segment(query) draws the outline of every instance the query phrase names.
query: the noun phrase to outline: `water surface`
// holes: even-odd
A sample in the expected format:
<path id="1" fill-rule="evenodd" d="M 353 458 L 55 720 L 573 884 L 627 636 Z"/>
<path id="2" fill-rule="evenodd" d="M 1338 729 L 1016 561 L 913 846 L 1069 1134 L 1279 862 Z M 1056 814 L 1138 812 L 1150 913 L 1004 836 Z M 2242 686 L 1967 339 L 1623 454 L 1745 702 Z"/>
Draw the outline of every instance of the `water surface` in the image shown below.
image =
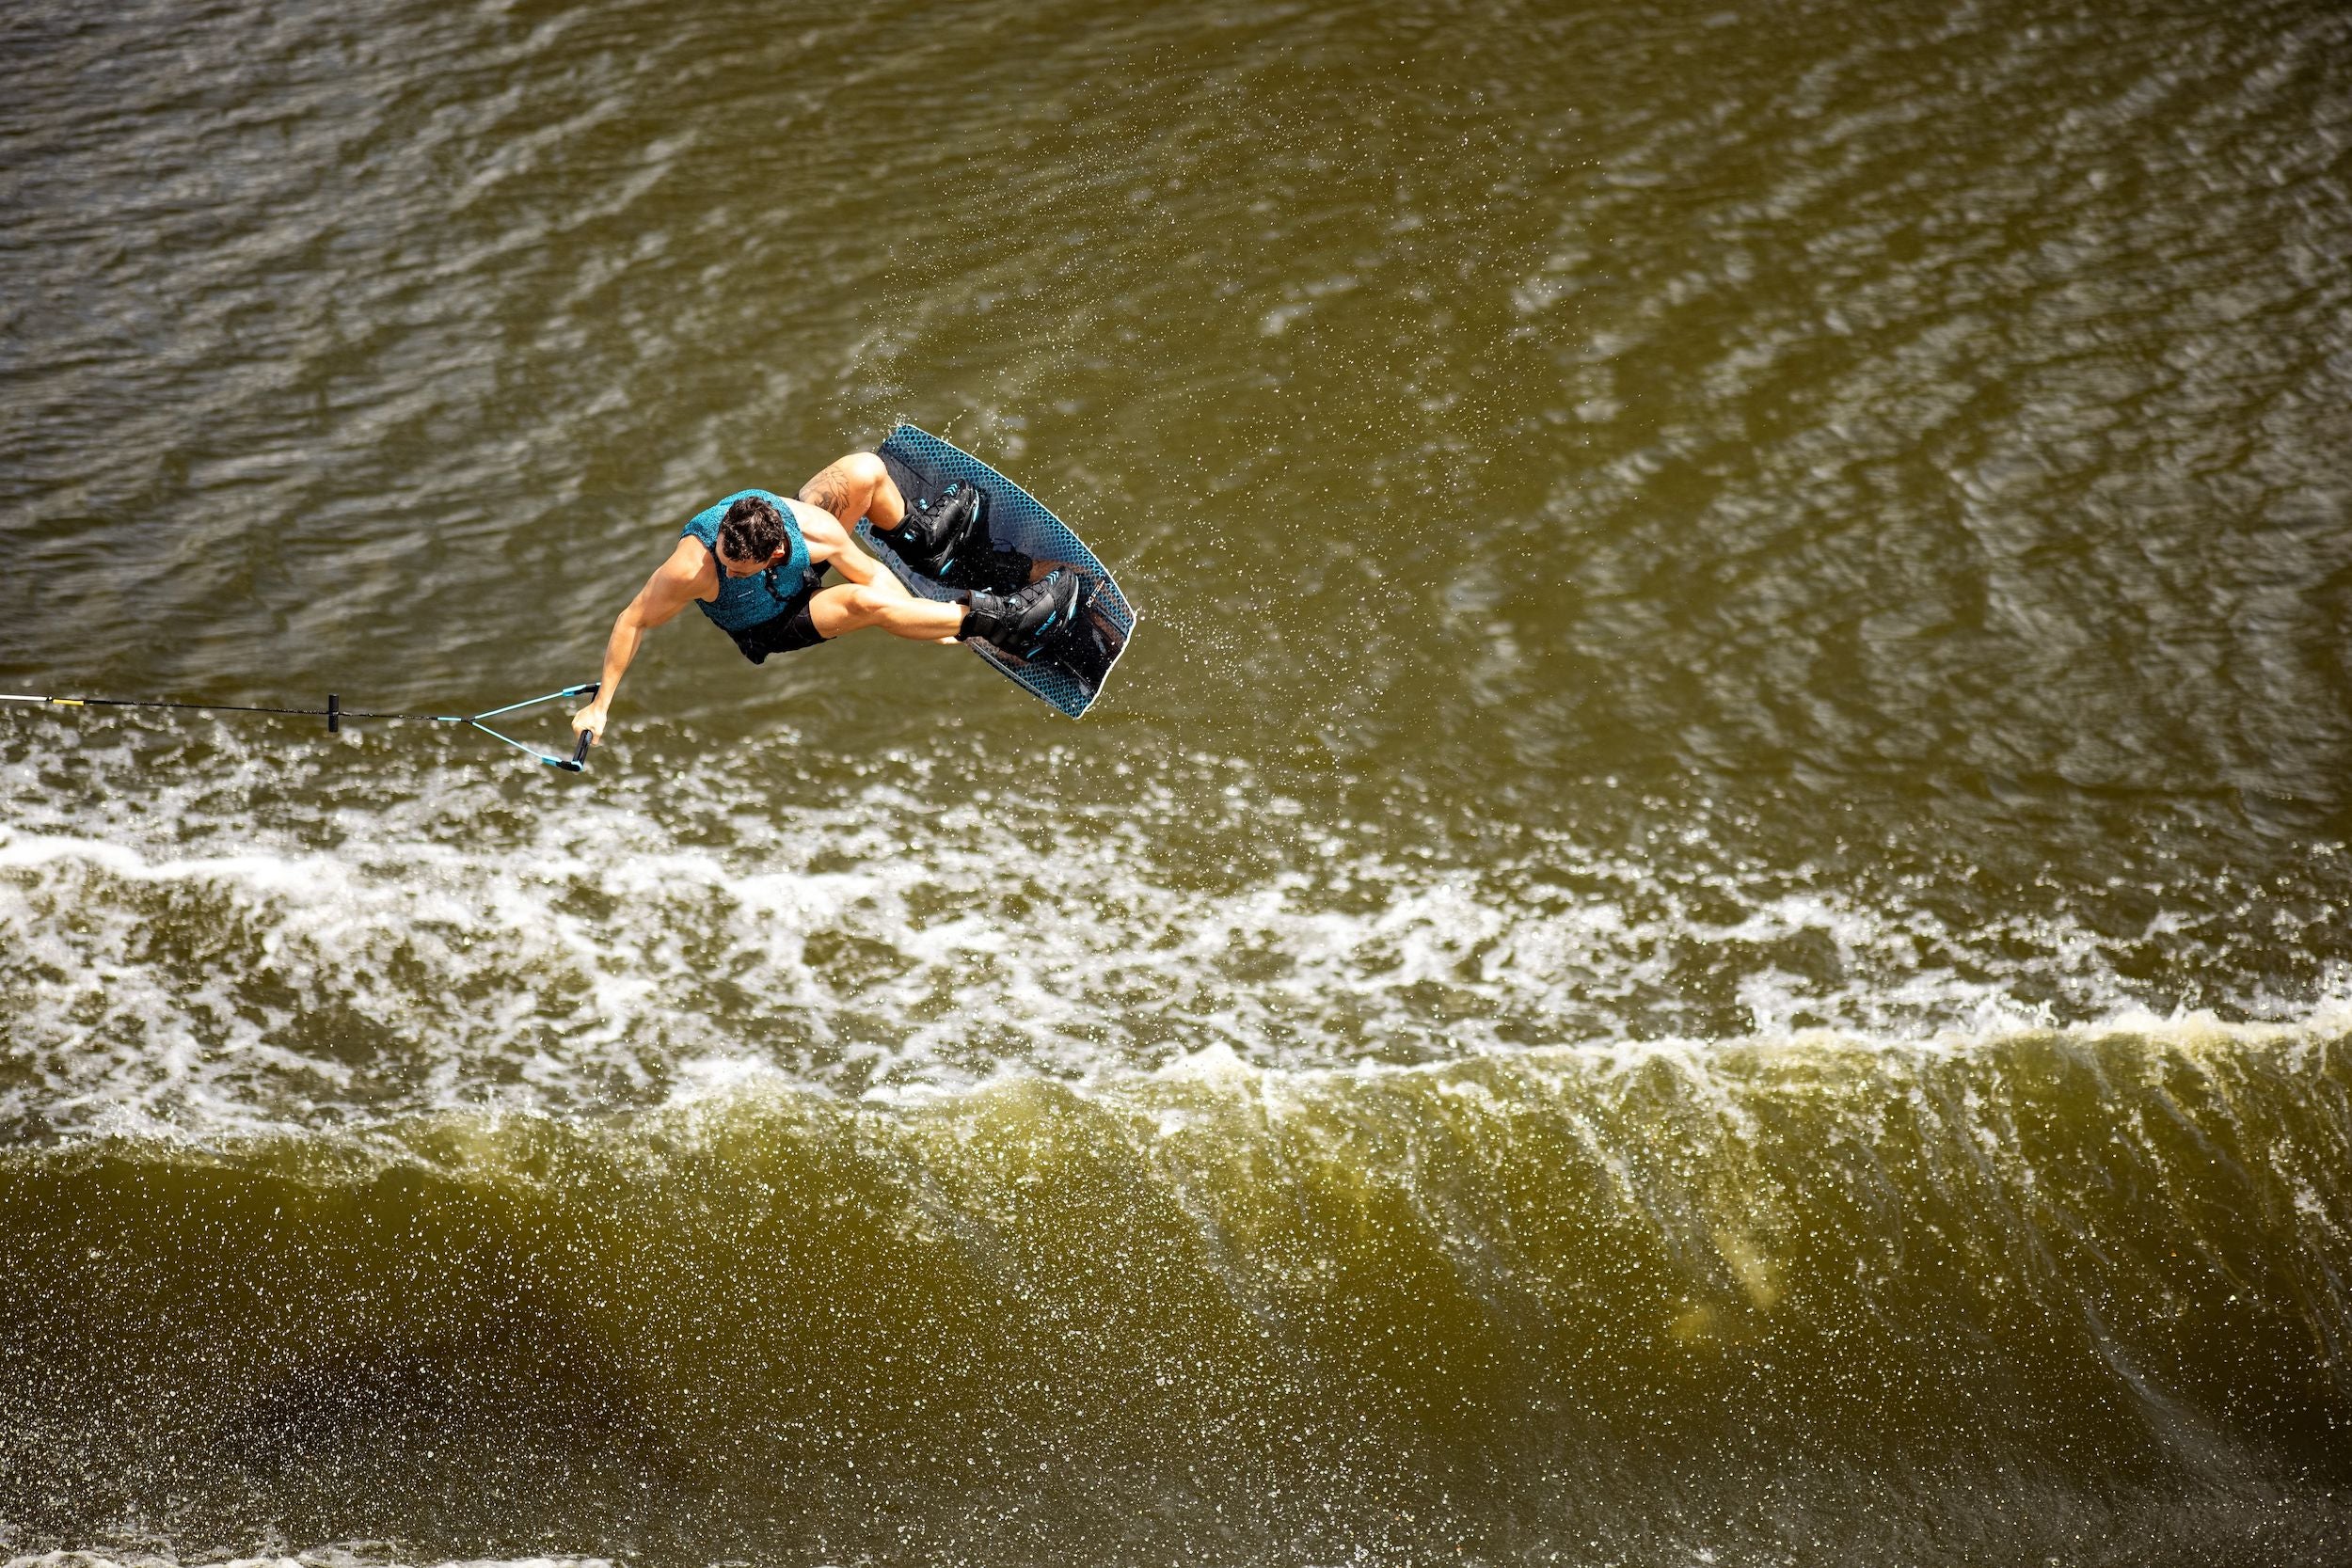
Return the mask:
<path id="1" fill-rule="evenodd" d="M 2323 1561 L 2347 1529 L 2348 702 L 2351 26 L 2332 6 L 258 6 L 71 8 L 34 2 L 0 20 L 0 689 L 449 712 L 592 678 L 609 620 L 699 506 L 749 483 L 784 490 L 907 418 L 1017 476 L 1082 531 L 1151 614 L 1095 714 L 1071 726 L 961 652 L 863 638 L 752 668 L 691 615 L 650 641 L 584 778 L 514 765 L 477 738 L 405 725 L 16 709 L 0 712 L 0 1539 L 18 1554 L 835 1560 Z"/>

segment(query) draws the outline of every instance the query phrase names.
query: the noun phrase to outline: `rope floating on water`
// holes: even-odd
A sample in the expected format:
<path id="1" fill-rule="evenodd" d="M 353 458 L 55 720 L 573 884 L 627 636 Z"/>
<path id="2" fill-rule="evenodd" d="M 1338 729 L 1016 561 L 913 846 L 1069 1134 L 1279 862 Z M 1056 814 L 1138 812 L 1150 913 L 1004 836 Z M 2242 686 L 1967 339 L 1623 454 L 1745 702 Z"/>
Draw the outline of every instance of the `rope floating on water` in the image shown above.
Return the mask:
<path id="1" fill-rule="evenodd" d="M 592 738 L 582 731 L 570 758 L 550 754 L 506 736 L 482 721 L 567 698 L 593 695 L 600 689 L 600 682 L 589 682 L 471 715 L 441 715 L 343 708 L 339 694 L 330 693 L 325 708 L 194 703 L 169 700 L 0 693 L 0 702 L 59 707 L 116 707 L 326 718 L 329 734 L 339 733 L 344 718 L 468 725 L 531 755 L 543 764 L 574 773 L 582 772 Z"/>

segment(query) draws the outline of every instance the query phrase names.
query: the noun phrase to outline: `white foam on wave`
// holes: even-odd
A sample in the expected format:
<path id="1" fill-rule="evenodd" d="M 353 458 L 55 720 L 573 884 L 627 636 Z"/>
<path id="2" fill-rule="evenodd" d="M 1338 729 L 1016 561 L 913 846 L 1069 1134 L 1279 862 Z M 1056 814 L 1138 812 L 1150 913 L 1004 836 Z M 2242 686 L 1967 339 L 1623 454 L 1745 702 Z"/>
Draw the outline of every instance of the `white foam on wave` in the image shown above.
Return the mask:
<path id="1" fill-rule="evenodd" d="M 966 794 L 926 807 L 938 758 L 881 759 L 850 792 L 779 813 L 740 809 L 774 786 L 739 753 L 540 811 L 512 780 L 414 767 L 263 816 L 248 793 L 241 758 L 158 786 L 144 810 L 125 819 L 102 786 L 73 799 L 34 786 L 31 760 L 0 765 L 11 799 L 37 802 L 0 831 L 0 1121 L 22 1136 L 121 1133 L 199 1136 L 459 1109 L 572 1112 L 658 1104 L 770 1076 L 849 1098 L 904 1101 L 1036 1073 L 1079 1081 L 1222 1060 L 1284 1069 L 1423 1062 L 1565 1044 L 1779 1037 L 1816 1029 L 1912 1043 L 2137 1017 L 2149 1003 L 2123 976 L 2128 950 L 2057 909 L 2022 910 L 1959 930 L 1923 899 L 1853 893 L 1804 870 L 1770 872 L 1708 851 L 1704 819 L 1683 834 L 1692 858 L 1670 864 L 1539 833 L 1512 852 L 1456 857 L 1314 814 L 1276 793 L 1146 777 L 1123 800 L 1074 813 Z M 1268 820 L 1284 824 L 1262 876 L 1185 858 L 1180 834 L 1236 843 Z M 2340 975 L 2316 999 L 2238 998 L 2236 1009 L 2305 1016 L 2352 994 Z M 106 752 L 79 757 L 104 781 Z"/>
<path id="2" fill-rule="evenodd" d="M 206 1568 L 613 1568 L 611 1560 L 596 1557 L 539 1556 L 516 1559 L 437 1560 L 405 1554 L 389 1544 L 363 1543 L 306 1550 L 298 1554 L 200 1559 Z M 180 1568 L 183 1560 L 172 1554 L 137 1551 L 60 1550 L 7 1559 L 0 1568 Z"/>

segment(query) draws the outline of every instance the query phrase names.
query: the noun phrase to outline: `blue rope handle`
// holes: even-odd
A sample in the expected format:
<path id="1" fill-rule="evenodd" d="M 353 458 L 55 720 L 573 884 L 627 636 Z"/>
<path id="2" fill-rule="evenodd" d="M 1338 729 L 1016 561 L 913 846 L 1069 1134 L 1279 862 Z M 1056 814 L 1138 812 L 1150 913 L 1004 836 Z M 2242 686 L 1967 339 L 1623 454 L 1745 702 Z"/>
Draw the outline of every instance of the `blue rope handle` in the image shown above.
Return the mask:
<path id="1" fill-rule="evenodd" d="M 378 719 L 468 725 L 524 752 L 544 764 L 575 773 L 582 772 L 592 739 L 583 731 L 570 758 L 547 753 L 516 740 L 484 723 L 485 720 L 572 697 L 596 694 L 601 682 L 590 682 L 469 716 L 344 709 L 338 694 L 329 693 L 326 709 L 194 703 L 156 700 L 0 693 L 0 702 L 63 707 L 115 707 L 326 717 L 329 734 L 339 734 L 345 719 Z"/>
<path id="2" fill-rule="evenodd" d="M 588 732 L 581 732 L 573 753 L 569 758 L 550 754 L 511 737 L 483 722 L 486 719 L 540 705 L 564 699 L 595 694 L 600 688 L 600 682 L 591 682 L 566 688 L 546 695 L 508 705 L 470 716 L 446 716 L 436 721 L 465 723 L 533 757 L 543 764 L 574 773 L 583 772 L 587 753 L 593 742 Z"/>

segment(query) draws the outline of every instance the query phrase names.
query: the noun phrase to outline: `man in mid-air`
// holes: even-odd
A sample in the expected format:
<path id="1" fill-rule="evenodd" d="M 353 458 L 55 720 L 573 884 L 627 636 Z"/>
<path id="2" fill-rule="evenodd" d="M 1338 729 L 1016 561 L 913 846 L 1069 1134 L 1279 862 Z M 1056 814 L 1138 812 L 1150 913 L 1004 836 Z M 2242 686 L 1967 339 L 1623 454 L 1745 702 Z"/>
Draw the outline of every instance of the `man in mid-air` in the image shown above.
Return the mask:
<path id="1" fill-rule="evenodd" d="M 870 626 L 914 641 L 951 643 L 976 638 L 1027 658 L 1077 614 L 1081 586 L 1076 575 L 1062 567 L 1009 594 L 968 590 L 963 602 L 936 602 L 914 595 L 852 540 L 850 530 L 865 517 L 912 569 L 929 578 L 948 578 L 962 553 L 986 540 L 983 492 L 960 486 L 928 513 L 912 515 L 879 455 L 855 451 L 824 467 L 791 500 L 758 488 L 738 492 L 699 512 L 685 525 L 673 551 L 615 620 L 596 699 L 573 715 L 572 727 L 600 741 L 619 682 L 647 634 L 693 602 L 755 663 Z M 847 580 L 822 587 L 828 565 Z"/>

